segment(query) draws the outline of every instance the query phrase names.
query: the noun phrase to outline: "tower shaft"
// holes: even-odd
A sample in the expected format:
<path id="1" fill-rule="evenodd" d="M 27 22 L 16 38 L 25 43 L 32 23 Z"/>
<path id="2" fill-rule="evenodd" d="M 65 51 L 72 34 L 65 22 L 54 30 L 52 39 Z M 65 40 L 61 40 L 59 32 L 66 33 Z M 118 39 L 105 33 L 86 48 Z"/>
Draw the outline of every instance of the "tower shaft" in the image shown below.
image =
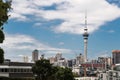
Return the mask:
<path id="1" fill-rule="evenodd" d="M 84 62 L 87 62 L 87 47 L 88 39 L 84 39 Z"/>
<path id="2" fill-rule="evenodd" d="M 87 50 L 88 38 L 89 35 L 87 31 L 88 30 L 87 27 L 87 14 L 85 14 L 85 24 L 83 37 L 84 39 L 84 62 L 87 62 Z"/>

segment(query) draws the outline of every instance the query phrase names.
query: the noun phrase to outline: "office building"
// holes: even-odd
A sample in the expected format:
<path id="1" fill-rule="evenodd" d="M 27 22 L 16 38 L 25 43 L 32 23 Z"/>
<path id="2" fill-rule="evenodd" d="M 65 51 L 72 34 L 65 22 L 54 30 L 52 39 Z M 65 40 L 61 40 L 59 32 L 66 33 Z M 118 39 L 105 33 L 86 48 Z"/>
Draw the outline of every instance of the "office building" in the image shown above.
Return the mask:
<path id="1" fill-rule="evenodd" d="M 55 63 L 56 61 L 55 62 L 55 57 L 50 57 L 49 60 L 51 64 Z"/>
<path id="2" fill-rule="evenodd" d="M 62 54 L 61 53 L 57 53 L 55 57 L 57 62 L 59 60 L 62 58 Z"/>
<path id="3" fill-rule="evenodd" d="M 28 56 L 23 56 L 23 62 L 28 62 L 29 61 Z"/>
<path id="4" fill-rule="evenodd" d="M 84 62 L 84 57 L 81 53 L 80 55 L 76 57 L 76 65 L 78 65 L 78 66 Z"/>
<path id="5" fill-rule="evenodd" d="M 39 51 L 38 50 L 34 50 L 32 53 L 32 61 L 34 62 L 38 60 Z"/>
<path id="6" fill-rule="evenodd" d="M 72 60 L 67 60 L 67 67 L 72 68 L 73 67 L 73 63 Z"/>
<path id="7" fill-rule="evenodd" d="M 120 62 L 120 50 L 113 50 L 112 53 L 113 60 L 113 64 L 119 64 Z"/>

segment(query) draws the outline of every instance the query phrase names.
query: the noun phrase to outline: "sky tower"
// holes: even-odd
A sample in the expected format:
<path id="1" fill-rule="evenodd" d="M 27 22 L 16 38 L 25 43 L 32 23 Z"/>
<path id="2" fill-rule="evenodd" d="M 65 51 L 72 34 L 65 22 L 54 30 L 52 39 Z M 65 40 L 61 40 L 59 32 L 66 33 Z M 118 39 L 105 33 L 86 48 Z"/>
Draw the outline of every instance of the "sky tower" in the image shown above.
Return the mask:
<path id="1" fill-rule="evenodd" d="M 87 49 L 88 39 L 89 33 L 88 35 L 87 22 L 87 14 L 85 14 L 85 24 L 83 36 L 84 40 L 84 62 L 87 62 Z"/>

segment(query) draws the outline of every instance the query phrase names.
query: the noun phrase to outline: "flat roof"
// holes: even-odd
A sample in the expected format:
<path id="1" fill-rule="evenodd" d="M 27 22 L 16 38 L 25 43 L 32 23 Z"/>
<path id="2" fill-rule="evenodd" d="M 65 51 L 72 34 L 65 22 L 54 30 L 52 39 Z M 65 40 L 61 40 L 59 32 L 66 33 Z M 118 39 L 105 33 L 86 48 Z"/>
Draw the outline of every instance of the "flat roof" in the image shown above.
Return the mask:
<path id="1" fill-rule="evenodd" d="M 120 50 L 113 50 L 112 53 L 120 53 Z"/>
<path id="2" fill-rule="evenodd" d="M 34 64 L 35 63 L 31 63 L 19 62 L 7 62 L 0 64 L 0 66 L 33 66 Z"/>

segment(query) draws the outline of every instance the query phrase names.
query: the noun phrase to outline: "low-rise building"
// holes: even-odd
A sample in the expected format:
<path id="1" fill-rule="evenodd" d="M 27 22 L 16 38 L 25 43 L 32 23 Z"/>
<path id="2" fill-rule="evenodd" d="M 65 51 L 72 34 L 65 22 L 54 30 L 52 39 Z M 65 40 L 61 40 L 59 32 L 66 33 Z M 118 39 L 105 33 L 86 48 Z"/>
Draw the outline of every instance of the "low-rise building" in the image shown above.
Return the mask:
<path id="1" fill-rule="evenodd" d="M 73 66 L 72 68 L 72 72 L 76 74 L 80 75 L 80 66 Z"/>
<path id="2" fill-rule="evenodd" d="M 0 64 L 0 76 L 4 77 L 17 78 L 33 78 L 33 74 L 31 69 L 33 64 L 34 63 L 30 63 L 16 62 L 6 62 L 2 64 Z"/>
<path id="3" fill-rule="evenodd" d="M 114 65 L 116 66 L 112 69 L 114 70 L 103 71 L 105 72 L 99 72 L 98 77 L 99 80 L 120 80 L 120 65 Z"/>
<path id="4" fill-rule="evenodd" d="M 96 77 L 76 77 L 75 80 L 98 80 L 98 78 Z"/>

